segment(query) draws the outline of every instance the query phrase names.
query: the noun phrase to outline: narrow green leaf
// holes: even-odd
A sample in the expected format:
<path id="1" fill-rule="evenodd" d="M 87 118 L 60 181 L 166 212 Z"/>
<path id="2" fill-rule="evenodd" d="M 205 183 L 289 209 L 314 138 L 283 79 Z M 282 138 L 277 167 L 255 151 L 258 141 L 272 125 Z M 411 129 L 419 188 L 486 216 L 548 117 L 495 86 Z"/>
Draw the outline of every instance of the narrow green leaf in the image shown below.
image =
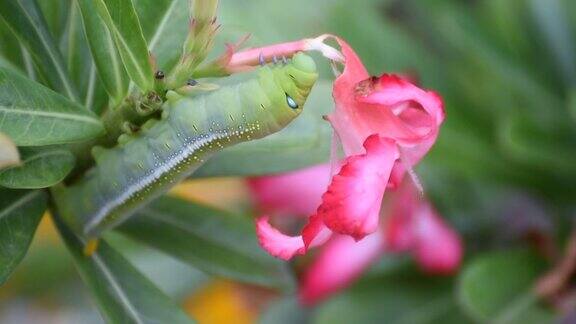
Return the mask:
<path id="1" fill-rule="evenodd" d="M 552 312 L 539 305 L 536 296 L 532 293 L 532 288 L 538 275 L 542 273 L 545 265 L 544 261 L 531 252 L 518 250 L 514 251 L 493 252 L 473 260 L 462 273 L 459 288 L 459 296 L 461 303 L 466 311 L 480 322 L 503 323 L 553 323 Z"/>
<path id="2" fill-rule="evenodd" d="M 147 23 L 143 25 L 143 32 L 155 61 L 158 69 L 165 71 L 170 71 L 179 58 L 182 46 L 189 30 L 189 0 L 174 0 L 170 1 L 164 0 L 160 1 L 152 0 L 135 0 L 135 6 L 137 10 L 140 21 L 146 21 Z"/>
<path id="3" fill-rule="evenodd" d="M 29 51 L 23 46 L 21 46 L 21 53 L 24 64 L 25 71 L 28 78 L 33 81 L 39 82 L 43 84 L 48 84 L 48 83 L 45 78 L 44 78 L 40 75 L 37 73 L 35 64 L 31 55 Z"/>
<path id="4" fill-rule="evenodd" d="M 132 0 L 96 0 L 96 6 L 101 17 L 112 34 L 127 72 L 134 83 L 144 92 L 146 92 L 153 89 L 154 81 L 152 67 L 150 62 L 147 44 L 144 38 L 142 31 Z"/>
<path id="5" fill-rule="evenodd" d="M 46 23 L 39 9 L 35 0 L 14 0 L 12 1 L 0 1 L 0 15 L 6 22 L 17 36 L 26 46 L 36 64 L 53 89 L 62 93 L 74 101 L 79 101 L 77 91 L 71 80 L 61 55 L 56 44 L 51 36 Z"/>
<path id="6" fill-rule="evenodd" d="M 158 29 L 167 13 L 170 14 L 171 7 L 172 7 L 179 1 L 167 0 L 133 0 L 136 12 L 140 21 L 145 23 L 141 25 L 144 38 L 149 42 Z"/>
<path id="7" fill-rule="evenodd" d="M 212 280 L 210 276 L 173 257 L 146 245 L 143 245 L 115 231 L 108 231 L 104 237 L 107 242 L 121 254 L 142 273 L 152 281 L 159 288 L 169 296 L 176 300 L 182 300 L 189 296 Z"/>
<path id="8" fill-rule="evenodd" d="M 97 68 L 98 74 L 104 85 L 108 93 L 113 99 L 117 103 L 123 99 L 127 93 L 129 80 L 122 64 L 122 61 L 114 44 L 113 38 L 104 22 L 97 14 L 96 4 L 91 0 L 76 0 L 81 12 L 85 33 L 88 40 L 93 59 Z"/>
<path id="9" fill-rule="evenodd" d="M 64 53 L 64 60 L 72 80 L 78 88 L 82 102 L 85 102 L 87 85 L 90 81 L 89 76 L 92 63 L 92 59 L 86 37 L 82 25 L 82 20 L 79 8 L 72 1 L 67 8 L 68 15 L 65 32 L 60 43 L 61 52 Z"/>
<path id="10" fill-rule="evenodd" d="M 104 129 L 100 121 L 91 113 L 79 105 L 74 103 L 57 93 L 20 75 L 5 69 L 0 69 L 0 130 L 12 138 L 17 146 L 37 146 L 53 144 L 67 143 L 92 139 L 104 133 Z"/>
<path id="11" fill-rule="evenodd" d="M 181 49 L 189 30 L 189 0 L 173 0 L 168 8 L 167 8 L 153 33 L 149 35 L 148 41 L 149 43 L 149 48 L 153 55 L 158 69 L 165 71 L 170 71 L 176 63 L 181 53 Z M 136 0 L 137 3 L 152 0 Z M 143 16 L 141 16 L 141 21 L 144 21 Z"/>
<path id="12" fill-rule="evenodd" d="M 97 115 L 101 116 L 105 110 L 112 104 L 115 104 L 110 99 L 110 97 L 106 90 L 104 85 L 101 79 L 98 75 L 97 70 L 95 65 L 93 63 L 90 75 L 91 81 L 88 85 L 89 87 L 87 94 L 85 106 L 91 110 Z"/>
<path id="13" fill-rule="evenodd" d="M 105 320 L 109 323 L 192 323 L 193 321 L 176 305 L 148 279 L 131 264 L 119 253 L 107 244 L 104 240 L 100 240 L 98 248 L 90 257 L 83 254 L 84 242 L 63 225 L 56 217 L 55 221 L 64 241 L 74 258 L 76 266 L 83 280 L 89 288 Z"/>
<path id="14" fill-rule="evenodd" d="M 9 137 L 1 133 L 0 134 L 0 170 L 1 170 L 7 167 L 15 166 L 20 164 L 20 156 L 17 148 Z"/>
<path id="15" fill-rule="evenodd" d="M 22 56 L 21 49 L 21 45 L 16 37 L 4 20 L 0 18 L 0 38 L 3 42 L 0 42 L 0 55 L 14 66 L 24 71 L 24 62 Z"/>
<path id="16" fill-rule="evenodd" d="M 315 86 L 304 107 L 303 113 L 293 122 L 283 130 L 265 138 L 244 143 L 228 148 L 217 154 L 191 176 L 195 177 L 257 175 L 281 172 L 301 168 L 309 165 L 322 163 L 328 160 L 330 152 L 331 129 L 329 125 L 322 117 L 332 109 L 333 105 L 331 101 L 331 84 L 326 81 L 319 81 Z"/>
<path id="17" fill-rule="evenodd" d="M 25 255 L 41 217 L 47 206 L 47 195 L 42 191 L 20 191 L 0 189 L 0 284 L 4 283 Z"/>
<path id="18" fill-rule="evenodd" d="M 61 149 L 46 149 L 40 150 L 36 149 L 34 150 L 23 150 L 22 155 L 22 162 L 19 166 L 0 171 L 0 186 L 17 189 L 32 189 L 49 187 L 62 181 L 69 172 L 73 169 L 75 162 L 75 157 L 71 152 Z"/>
<path id="19" fill-rule="evenodd" d="M 52 36 L 53 36 L 57 43 L 61 43 L 60 42 L 65 34 L 65 31 L 69 14 L 70 0 L 37 0 L 38 5 L 46 22 L 46 24 Z"/>
<path id="20" fill-rule="evenodd" d="M 163 197 L 139 213 L 120 227 L 121 231 L 131 237 L 182 260 L 210 274 L 232 278 L 238 280 L 266 286 L 285 287 L 290 283 L 282 263 L 263 252 L 258 245 L 253 222 L 243 217 L 179 199 L 168 197 Z"/>

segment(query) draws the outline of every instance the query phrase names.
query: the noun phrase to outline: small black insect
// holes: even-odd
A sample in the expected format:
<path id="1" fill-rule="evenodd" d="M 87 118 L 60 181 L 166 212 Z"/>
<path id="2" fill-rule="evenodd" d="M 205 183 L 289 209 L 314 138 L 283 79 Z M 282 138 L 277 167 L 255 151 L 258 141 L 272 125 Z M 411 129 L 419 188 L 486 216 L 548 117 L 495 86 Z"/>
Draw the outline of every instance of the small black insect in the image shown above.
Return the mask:
<path id="1" fill-rule="evenodd" d="M 156 78 L 154 79 L 161 80 L 165 78 L 165 73 L 163 71 L 159 70 L 157 71 L 156 72 L 154 76 Z"/>

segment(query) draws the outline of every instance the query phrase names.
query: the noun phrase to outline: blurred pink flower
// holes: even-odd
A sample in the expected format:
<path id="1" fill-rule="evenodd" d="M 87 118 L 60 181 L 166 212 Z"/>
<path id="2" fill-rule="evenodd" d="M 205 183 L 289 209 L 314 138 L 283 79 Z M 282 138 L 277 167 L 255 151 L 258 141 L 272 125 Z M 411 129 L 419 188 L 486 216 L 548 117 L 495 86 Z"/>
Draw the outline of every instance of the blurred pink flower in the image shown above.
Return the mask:
<path id="1" fill-rule="evenodd" d="M 335 234 L 323 245 L 313 261 L 305 270 L 301 279 L 299 295 L 303 304 L 313 304 L 344 288 L 352 282 L 384 253 L 410 253 L 425 272 L 436 274 L 448 274 L 457 270 L 461 261 L 462 249 L 460 238 L 437 214 L 428 201 L 422 198 L 411 182 L 405 180 L 396 193 L 392 193 L 389 211 L 378 225 L 378 230 L 358 242 L 346 235 Z M 274 207 L 284 215 L 303 198 L 312 201 L 320 198 L 324 191 L 323 186 L 310 186 L 309 184 L 317 182 L 322 183 L 329 173 L 329 165 L 320 165 L 279 175 L 274 175 L 248 180 L 252 182 L 257 181 L 260 185 L 251 187 L 256 200 L 270 202 L 270 194 L 280 194 L 274 201 Z M 291 243 L 300 247 L 302 240 L 294 236 Z M 273 215 L 279 215 L 268 205 L 267 212 Z M 264 225 L 265 230 L 277 231 L 271 227 Z M 268 224 L 267 217 L 258 221 Z M 272 244 L 268 240 L 260 244 Z M 305 191 L 306 197 L 298 196 Z M 297 209 L 293 209 L 294 214 L 301 211 Z M 281 244 L 287 244 L 285 240 Z"/>
<path id="2" fill-rule="evenodd" d="M 301 280 L 299 290 L 299 298 L 302 303 L 306 305 L 311 305 L 321 301 L 335 293 L 347 287 L 381 256 L 384 250 L 385 246 L 382 234 L 378 231 L 357 242 L 353 238 L 343 235 L 334 235 L 321 249 L 310 265 L 304 271 Z"/>
<path id="3" fill-rule="evenodd" d="M 321 201 L 321 195 L 327 189 L 330 173 L 330 166 L 326 164 L 322 164 L 293 172 L 249 178 L 248 184 L 254 195 L 259 211 L 264 213 L 285 214 L 291 216 L 296 216 L 307 217 L 315 212 Z"/>
<path id="4" fill-rule="evenodd" d="M 394 194 L 389 217 L 385 218 L 382 226 L 387 244 L 387 250 L 391 252 L 410 252 L 421 267 L 426 272 L 436 274 L 449 274 L 459 267 L 462 255 L 462 243 L 458 234 L 447 224 L 443 220 L 429 202 L 423 198 L 411 183 L 405 181 Z"/>

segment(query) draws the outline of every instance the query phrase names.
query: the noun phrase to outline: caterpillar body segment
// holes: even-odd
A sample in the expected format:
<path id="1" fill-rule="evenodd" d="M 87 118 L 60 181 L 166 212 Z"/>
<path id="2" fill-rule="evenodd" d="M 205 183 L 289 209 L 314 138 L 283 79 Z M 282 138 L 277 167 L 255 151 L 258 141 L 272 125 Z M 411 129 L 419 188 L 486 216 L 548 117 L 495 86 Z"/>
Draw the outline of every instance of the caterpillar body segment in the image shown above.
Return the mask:
<path id="1" fill-rule="evenodd" d="M 94 148 L 96 166 L 77 182 L 59 192 L 58 201 L 68 224 L 87 237 L 98 237 L 101 232 L 120 223 L 148 202 L 169 190 L 172 186 L 190 175 L 213 153 L 225 147 L 238 143 L 264 137 L 280 130 L 300 114 L 305 101 L 317 77 L 316 68 L 312 58 L 299 52 L 287 65 L 266 65 L 258 68 L 249 80 L 227 86 L 189 98 L 171 92 L 163 108 L 162 119 L 145 123 L 138 133 L 123 136 L 116 147 L 110 149 Z"/>

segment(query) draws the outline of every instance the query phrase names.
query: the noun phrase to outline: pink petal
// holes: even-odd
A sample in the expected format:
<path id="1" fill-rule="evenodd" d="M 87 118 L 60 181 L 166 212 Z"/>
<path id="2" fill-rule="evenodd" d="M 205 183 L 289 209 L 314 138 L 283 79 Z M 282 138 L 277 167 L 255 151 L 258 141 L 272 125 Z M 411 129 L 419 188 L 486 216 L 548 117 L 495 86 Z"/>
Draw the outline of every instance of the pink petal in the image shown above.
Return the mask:
<path id="1" fill-rule="evenodd" d="M 332 236 L 332 231 L 327 227 L 325 225 L 321 216 L 317 214 L 315 214 L 310 217 L 307 225 L 303 228 L 302 233 L 303 240 L 306 248 L 315 247 L 323 244 Z"/>
<path id="2" fill-rule="evenodd" d="M 368 236 L 364 239 L 358 242 L 347 236 L 336 236 L 327 243 L 322 249 L 312 264 L 308 267 L 303 275 L 300 288 L 300 298 L 303 304 L 310 305 L 318 302 L 326 298 L 349 285 L 355 279 L 360 276 L 363 271 L 375 261 L 382 252 L 383 243 L 382 236 L 379 232 L 377 232 Z"/>
<path id="3" fill-rule="evenodd" d="M 445 114 L 441 97 L 436 92 L 423 90 L 407 80 L 397 75 L 388 74 L 384 74 L 377 79 L 376 89 L 367 95 L 359 97 L 358 100 L 366 103 L 379 104 L 405 110 L 411 112 L 404 118 L 412 123 L 415 127 L 419 126 L 424 127 L 428 125 L 428 117 L 432 118 L 434 124 L 438 125 L 444 120 Z M 424 110 L 426 114 L 421 114 L 417 108 L 408 106 L 400 107 L 398 105 L 402 103 L 408 103 L 412 101 L 416 103 Z M 396 116 L 400 114 L 400 111 L 395 111 Z"/>
<path id="4" fill-rule="evenodd" d="M 304 242 L 301 236 L 293 237 L 283 234 L 269 224 L 269 219 L 266 215 L 256 220 L 256 231 L 260 245 L 270 254 L 275 257 L 287 260 L 291 259 L 294 255 L 303 254 L 305 250 Z"/>
<path id="5" fill-rule="evenodd" d="M 459 267 L 462 256 L 462 244 L 458 233 L 442 220 L 429 202 L 421 196 L 409 181 L 405 181 L 394 196 L 391 211 L 385 222 L 385 228 L 386 246 L 389 251 L 398 252 L 411 252 L 422 269 L 429 273 L 444 274 L 451 273 Z"/>
<path id="6" fill-rule="evenodd" d="M 354 51 L 342 38 L 335 38 L 341 47 L 341 50 L 344 57 L 344 69 L 342 73 L 335 81 L 333 94 L 339 98 L 342 99 L 352 100 L 354 94 L 349 91 L 353 90 L 359 82 L 360 82 L 370 77 L 358 55 Z"/>
<path id="7" fill-rule="evenodd" d="M 349 157 L 345 160 L 343 167 L 332 179 L 327 191 L 322 198 L 322 203 L 318 209 L 318 214 L 323 218 L 324 222 L 332 231 L 352 236 L 358 240 L 378 229 L 379 214 L 382 198 L 387 185 L 394 162 L 398 157 L 398 152 L 394 141 L 372 134 L 364 143 L 366 153 Z"/>
<path id="8" fill-rule="evenodd" d="M 347 155 L 358 154 L 362 152 L 362 144 L 368 135 L 363 132 L 359 132 L 355 124 L 355 111 L 358 107 L 355 89 L 357 84 L 363 80 L 369 78 L 369 75 L 358 56 L 354 51 L 344 40 L 337 38 L 339 44 L 345 59 L 344 69 L 341 75 L 335 80 L 332 93 L 336 108 L 334 112 L 328 116 L 328 118 L 343 145 L 344 151 Z"/>
<path id="9" fill-rule="evenodd" d="M 258 207 L 266 213 L 270 213 L 297 216 L 306 216 L 314 214 L 321 201 L 321 197 L 328 185 L 330 174 L 330 165 L 326 164 L 322 164 L 282 174 L 248 178 L 248 183 L 251 190 L 254 195 Z"/>
<path id="10" fill-rule="evenodd" d="M 460 264 L 462 256 L 462 244 L 459 235 L 442 220 L 427 202 L 418 210 L 418 214 L 415 217 L 415 222 L 414 233 L 416 241 L 414 251 L 415 259 L 426 272 L 437 274 L 450 274 L 457 270 Z"/>
<path id="11" fill-rule="evenodd" d="M 369 79 L 356 89 L 357 93 L 366 94 L 356 96 L 359 108 L 356 117 L 360 126 L 367 129 L 366 131 L 395 139 L 400 145 L 409 148 L 419 146 L 419 152 L 410 160 L 416 164 L 434 142 L 438 133 L 438 129 L 444 118 L 444 113 L 442 101 L 436 93 L 423 90 L 398 76 L 385 74 L 379 78 Z"/>
<path id="12" fill-rule="evenodd" d="M 282 233 L 270 225 L 268 216 L 264 216 L 256 220 L 256 231 L 260 245 L 271 255 L 281 259 L 287 260 L 291 259 L 294 255 L 304 254 L 308 248 L 324 244 L 330 237 L 332 233 L 323 223 L 321 218 L 314 214 L 309 220 L 309 222 L 304 228 L 301 236 L 290 236 Z"/>

